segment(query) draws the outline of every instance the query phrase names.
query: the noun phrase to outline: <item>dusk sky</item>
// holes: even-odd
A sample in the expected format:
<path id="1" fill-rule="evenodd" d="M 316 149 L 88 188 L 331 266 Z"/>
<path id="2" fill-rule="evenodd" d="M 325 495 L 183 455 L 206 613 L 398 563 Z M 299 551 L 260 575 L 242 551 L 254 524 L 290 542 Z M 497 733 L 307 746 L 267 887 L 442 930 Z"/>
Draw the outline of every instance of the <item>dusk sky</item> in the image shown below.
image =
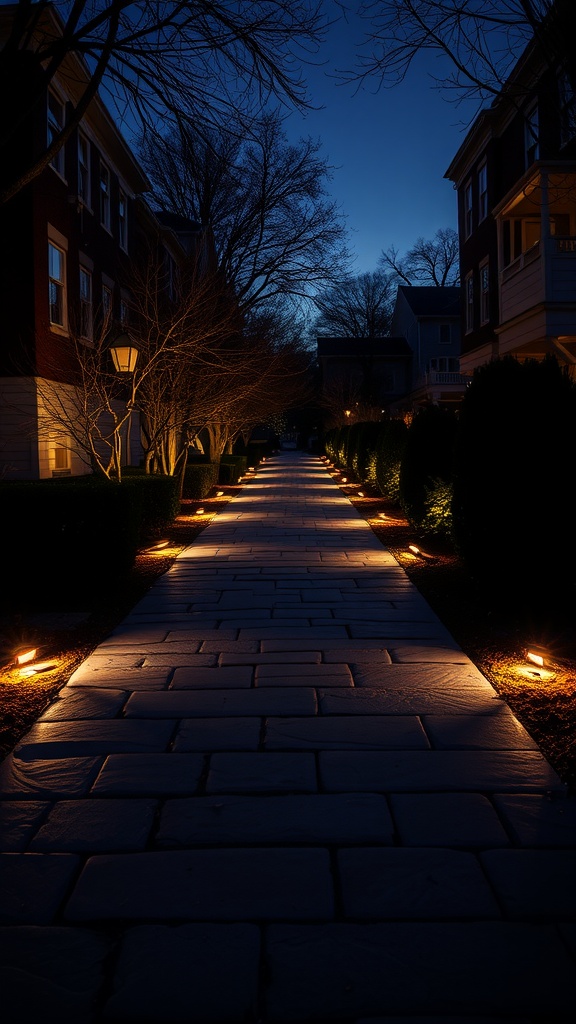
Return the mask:
<path id="1" fill-rule="evenodd" d="M 439 228 L 457 227 L 456 193 L 444 174 L 465 135 L 466 108 L 472 114 L 473 108 L 458 107 L 438 93 L 423 61 L 411 71 L 402 85 L 376 92 L 377 81 L 370 83 L 354 96 L 352 85 L 340 85 L 326 74 L 332 68 L 351 68 L 366 26 L 356 18 L 334 26 L 321 56 L 327 61 L 325 68 L 305 67 L 305 73 L 314 105 L 326 108 L 306 115 L 292 115 L 286 125 L 290 136 L 309 135 L 322 141 L 322 153 L 334 167 L 331 192 L 347 219 L 351 247 L 356 255 L 354 274 L 374 270 L 381 251 L 393 245 L 404 253 L 420 236 L 431 238 Z M 434 67 L 434 58 L 428 57 L 428 67 Z"/>

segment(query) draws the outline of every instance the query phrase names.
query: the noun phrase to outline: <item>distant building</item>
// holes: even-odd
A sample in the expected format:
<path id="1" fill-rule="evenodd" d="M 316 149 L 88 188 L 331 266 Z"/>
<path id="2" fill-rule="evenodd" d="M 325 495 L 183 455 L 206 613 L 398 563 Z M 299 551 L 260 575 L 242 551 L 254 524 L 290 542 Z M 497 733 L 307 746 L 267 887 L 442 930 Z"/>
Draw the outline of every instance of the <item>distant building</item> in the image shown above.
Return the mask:
<path id="1" fill-rule="evenodd" d="M 500 96 L 477 117 L 445 174 L 457 187 L 462 291 L 462 341 L 461 370 L 466 373 L 495 358 L 511 354 L 519 359 L 544 357 L 549 352 L 572 368 L 576 362 L 576 99 L 574 85 L 565 68 L 545 62 L 535 40 L 526 49 Z"/>
<path id="2" fill-rule="evenodd" d="M 460 288 L 455 286 L 446 287 L 424 286 L 399 286 L 397 293 L 391 327 L 392 333 L 405 339 L 412 353 L 410 378 L 406 392 L 399 402 L 394 403 L 391 412 L 414 411 L 420 406 L 429 404 L 452 405 L 459 403 L 470 378 L 460 372 L 461 323 L 460 318 Z"/>
<path id="3" fill-rule="evenodd" d="M 318 337 L 317 344 L 321 403 L 330 413 L 334 422 L 363 418 L 374 418 L 387 411 L 390 405 L 404 395 L 409 387 L 412 354 L 405 339 L 398 337 L 364 338 Z"/>

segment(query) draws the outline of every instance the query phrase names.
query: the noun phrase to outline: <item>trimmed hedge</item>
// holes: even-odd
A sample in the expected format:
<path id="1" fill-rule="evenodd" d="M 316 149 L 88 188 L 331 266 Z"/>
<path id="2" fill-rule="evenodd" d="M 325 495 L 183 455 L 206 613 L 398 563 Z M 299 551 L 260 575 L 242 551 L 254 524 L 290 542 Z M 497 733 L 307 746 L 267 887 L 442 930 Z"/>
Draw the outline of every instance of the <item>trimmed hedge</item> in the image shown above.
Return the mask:
<path id="1" fill-rule="evenodd" d="M 243 455 L 222 455 L 220 462 L 218 482 L 222 484 L 233 485 L 237 484 L 241 476 L 246 473 L 248 464 L 247 456 Z"/>
<path id="2" fill-rule="evenodd" d="M 9 540 L 3 554 L 3 572 L 2 605 L 12 611 L 17 607 L 46 609 L 47 605 L 64 611 L 73 592 L 70 603 L 77 607 L 79 599 L 90 609 L 94 600 L 109 590 L 113 600 L 114 583 L 132 568 L 141 537 L 143 517 L 142 506 L 135 499 L 135 489 L 95 477 L 80 477 L 63 480 L 3 482 L 0 486 L 0 497 L 5 535 Z"/>
<path id="3" fill-rule="evenodd" d="M 219 473 L 219 463 L 188 463 L 185 470 L 182 494 L 182 499 L 189 499 L 198 500 L 206 497 L 218 481 Z"/>
<path id="4" fill-rule="evenodd" d="M 454 446 L 458 422 L 455 413 L 450 409 L 435 405 L 431 405 L 421 409 L 416 413 L 407 433 L 402 455 L 399 479 L 400 505 L 411 524 L 416 528 L 422 528 L 428 510 L 431 494 L 441 488 L 441 484 L 450 484 L 452 480 Z"/>

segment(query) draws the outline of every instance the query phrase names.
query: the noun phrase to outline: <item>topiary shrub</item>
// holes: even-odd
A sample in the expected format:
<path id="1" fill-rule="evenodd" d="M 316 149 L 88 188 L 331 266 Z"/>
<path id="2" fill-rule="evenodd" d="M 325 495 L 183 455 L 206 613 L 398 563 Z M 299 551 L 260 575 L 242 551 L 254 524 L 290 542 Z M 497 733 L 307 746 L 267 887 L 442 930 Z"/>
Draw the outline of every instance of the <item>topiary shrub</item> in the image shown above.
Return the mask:
<path id="1" fill-rule="evenodd" d="M 408 430 L 402 455 L 399 479 L 399 491 L 400 505 L 411 524 L 418 530 L 422 527 L 425 519 L 427 493 L 435 481 L 451 482 L 453 469 L 453 453 L 458 419 L 452 410 L 439 406 L 431 405 L 421 409 L 416 413 Z"/>
<path id="2" fill-rule="evenodd" d="M 522 363 L 509 356 L 477 368 L 461 406 L 455 454 L 453 511 L 455 544 L 469 569 L 495 602 L 514 602 L 518 607 L 541 613 L 557 603 L 575 602 L 576 549 L 572 542 L 576 472 L 574 445 L 576 434 L 576 383 L 551 355 L 543 361 L 529 360 Z"/>
<path id="3" fill-rule="evenodd" d="M 394 502 L 399 502 L 399 480 L 402 455 L 407 438 L 408 428 L 404 421 L 400 419 L 393 419 L 384 422 L 381 426 L 381 430 L 377 444 L 375 466 L 376 483 L 382 495 L 389 497 Z"/>
<path id="4" fill-rule="evenodd" d="M 222 484 L 232 485 L 236 485 L 247 470 L 247 457 L 243 455 L 222 455 L 219 468 L 218 482 Z"/>
<path id="5" fill-rule="evenodd" d="M 196 500 L 201 499 L 207 496 L 214 485 L 218 482 L 219 468 L 219 463 L 193 463 L 187 465 L 185 471 L 182 492 L 182 498 Z"/>

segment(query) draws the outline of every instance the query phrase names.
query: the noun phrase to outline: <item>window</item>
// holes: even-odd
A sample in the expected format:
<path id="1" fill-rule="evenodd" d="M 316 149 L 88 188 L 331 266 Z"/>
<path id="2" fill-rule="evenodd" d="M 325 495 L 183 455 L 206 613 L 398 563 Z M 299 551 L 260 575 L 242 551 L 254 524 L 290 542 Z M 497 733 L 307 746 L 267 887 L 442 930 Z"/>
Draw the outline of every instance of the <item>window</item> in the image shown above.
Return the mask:
<path id="1" fill-rule="evenodd" d="M 478 218 L 479 222 L 483 221 L 487 216 L 488 212 L 487 175 L 487 166 L 485 162 L 480 168 L 478 172 Z"/>
<path id="2" fill-rule="evenodd" d="M 92 276 L 89 271 L 82 267 L 80 269 L 80 336 L 85 339 L 92 339 Z"/>
<path id="3" fill-rule="evenodd" d="M 175 262 L 171 255 L 165 250 L 164 257 L 166 290 L 170 300 L 174 301 L 176 296 L 176 267 Z"/>
<path id="4" fill-rule="evenodd" d="M 464 192 L 464 217 L 465 237 L 468 238 L 472 234 L 473 224 L 473 196 L 472 183 L 471 181 L 466 184 Z"/>
<path id="5" fill-rule="evenodd" d="M 65 119 L 65 108 L 63 103 L 57 95 L 50 89 L 48 95 L 47 126 L 47 143 L 49 147 L 55 138 L 60 134 L 64 127 Z M 62 146 L 55 155 L 51 162 L 51 166 L 62 176 L 64 176 L 64 147 Z"/>
<path id="6" fill-rule="evenodd" d="M 49 324 L 64 328 L 66 327 L 66 265 L 65 252 L 50 241 L 48 245 L 49 301 Z"/>
<path id="7" fill-rule="evenodd" d="M 87 138 L 81 133 L 79 133 L 78 140 L 78 193 L 79 197 L 84 204 L 89 207 L 91 206 L 91 187 L 90 164 L 90 144 Z"/>
<path id="8" fill-rule="evenodd" d="M 100 163 L 100 223 L 108 230 L 110 230 L 110 172 L 106 164 Z"/>
<path id="9" fill-rule="evenodd" d="M 450 344 L 451 340 L 451 329 L 449 323 L 439 324 L 439 344 L 444 345 Z"/>
<path id="10" fill-rule="evenodd" d="M 129 305 L 126 299 L 123 296 L 120 301 L 120 321 L 122 325 L 128 324 L 129 320 Z"/>
<path id="11" fill-rule="evenodd" d="M 538 107 L 536 104 L 526 113 L 525 122 L 525 165 L 527 169 L 535 160 L 539 159 L 539 118 Z"/>
<path id="12" fill-rule="evenodd" d="M 54 471 L 58 473 L 67 472 L 70 468 L 70 451 L 68 447 L 61 443 L 56 443 L 53 449 L 54 467 Z"/>
<path id="13" fill-rule="evenodd" d="M 102 286 L 102 318 L 105 323 L 112 317 L 113 297 L 113 290 L 111 286 L 104 284 Z"/>
<path id="14" fill-rule="evenodd" d="M 121 248 L 127 251 L 127 231 L 128 227 L 127 218 L 127 198 L 124 190 L 119 190 L 118 207 L 118 232 L 119 244 Z"/>
<path id="15" fill-rule="evenodd" d="M 567 72 L 563 71 L 559 77 L 560 121 L 561 145 L 563 146 L 576 136 L 576 95 L 573 89 Z"/>
<path id="16" fill-rule="evenodd" d="M 473 330 L 474 322 L 474 289 L 473 274 L 471 273 L 465 278 L 466 322 L 466 331 L 470 331 Z"/>
<path id="17" fill-rule="evenodd" d="M 490 301 L 489 278 L 489 262 L 487 260 L 480 265 L 480 320 L 482 324 L 488 323 L 490 319 Z"/>

